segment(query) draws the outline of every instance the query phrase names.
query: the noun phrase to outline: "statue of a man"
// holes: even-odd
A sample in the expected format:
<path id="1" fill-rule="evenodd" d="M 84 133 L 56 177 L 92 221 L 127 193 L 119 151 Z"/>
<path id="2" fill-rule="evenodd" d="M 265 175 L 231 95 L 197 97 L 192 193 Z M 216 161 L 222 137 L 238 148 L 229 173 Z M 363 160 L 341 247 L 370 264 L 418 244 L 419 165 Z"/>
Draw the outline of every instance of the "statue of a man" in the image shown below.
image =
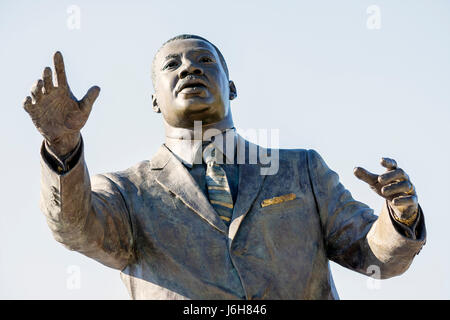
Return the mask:
<path id="1" fill-rule="evenodd" d="M 269 154 L 277 154 L 277 171 L 270 174 L 261 174 L 265 165 L 260 158 L 253 162 L 247 159 L 255 146 L 236 134 L 229 103 L 237 96 L 236 87 L 229 77 L 226 63 L 218 48 L 206 39 L 192 35 L 181 35 L 166 41 L 154 57 L 152 75 L 155 91 L 152 97 L 154 111 L 162 113 L 165 125 L 166 141 L 150 161 L 143 161 L 124 171 L 97 175 L 90 178 L 84 158 L 84 144 L 80 131 L 86 122 L 100 90 L 94 85 L 80 101 L 75 98 L 68 85 L 61 53 L 54 54 L 55 80 L 53 84 L 51 68 L 47 67 L 24 102 L 24 107 L 44 139 L 41 150 L 42 176 L 41 208 L 57 241 L 112 268 L 119 269 L 132 299 L 338 299 L 330 271 L 329 260 L 364 274 L 376 267 L 382 279 L 402 274 L 425 243 L 426 233 L 423 214 L 418 202 L 415 189 L 408 176 L 392 159 L 383 158 L 381 163 L 388 171 L 379 175 L 357 167 L 354 173 L 386 201 L 377 217 L 368 206 L 355 200 L 315 150 L 301 150 L 265 149 Z M 195 137 L 195 121 L 201 121 L 201 128 L 205 134 Z"/>

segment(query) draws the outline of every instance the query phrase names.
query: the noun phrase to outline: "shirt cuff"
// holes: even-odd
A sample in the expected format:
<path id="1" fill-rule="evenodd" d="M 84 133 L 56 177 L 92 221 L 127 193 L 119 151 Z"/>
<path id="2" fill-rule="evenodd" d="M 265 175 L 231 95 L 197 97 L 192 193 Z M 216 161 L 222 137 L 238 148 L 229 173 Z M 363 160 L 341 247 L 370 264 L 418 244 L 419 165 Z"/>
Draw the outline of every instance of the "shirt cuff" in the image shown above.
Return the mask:
<path id="1" fill-rule="evenodd" d="M 414 222 L 411 226 L 409 226 L 398 221 L 394 218 L 395 213 L 394 212 L 393 207 L 392 209 L 388 202 L 386 199 L 386 204 L 391 220 L 395 227 L 398 232 L 407 237 L 413 239 L 417 239 L 418 234 L 418 226 L 421 220 L 422 220 L 422 216 L 423 214 L 420 205 L 418 205 L 418 210 L 416 218 Z"/>
<path id="2" fill-rule="evenodd" d="M 80 139 L 77 145 L 72 151 L 67 154 L 63 156 L 57 156 L 49 147 L 46 141 L 44 140 L 41 154 L 52 169 L 59 174 L 63 174 L 68 172 L 72 168 L 76 165 L 80 156 L 83 144 L 83 140 L 80 135 Z"/>

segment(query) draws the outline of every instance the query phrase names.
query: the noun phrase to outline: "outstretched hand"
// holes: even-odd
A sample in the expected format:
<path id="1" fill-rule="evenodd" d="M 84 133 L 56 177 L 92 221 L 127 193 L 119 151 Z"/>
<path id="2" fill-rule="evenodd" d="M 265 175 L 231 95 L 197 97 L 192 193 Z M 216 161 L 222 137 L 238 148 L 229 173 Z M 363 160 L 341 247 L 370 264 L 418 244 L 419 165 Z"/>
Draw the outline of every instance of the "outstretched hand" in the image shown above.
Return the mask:
<path id="1" fill-rule="evenodd" d="M 59 51 L 53 55 L 56 81 L 54 85 L 52 78 L 52 71 L 50 67 L 44 68 L 42 79 L 40 79 L 31 87 L 31 97 L 27 96 L 24 100 L 23 107 L 30 116 L 34 124 L 38 130 L 45 138 L 49 147 L 58 155 L 65 155 L 75 148 L 80 138 L 80 130 L 85 124 L 91 112 L 92 106 L 99 94 L 100 90 L 98 86 L 92 86 L 81 100 L 77 100 L 70 90 L 67 80 L 62 54 Z"/>
<path id="2" fill-rule="evenodd" d="M 382 158 L 381 165 L 387 169 L 387 172 L 379 175 L 372 173 L 363 168 L 359 167 L 355 168 L 354 171 L 355 176 L 361 180 L 369 184 L 372 190 L 387 200 L 399 220 L 408 224 L 409 221 L 413 220 L 418 211 L 418 198 L 414 186 L 411 182 L 408 175 L 400 168 L 398 168 L 395 160 L 387 158 Z"/>

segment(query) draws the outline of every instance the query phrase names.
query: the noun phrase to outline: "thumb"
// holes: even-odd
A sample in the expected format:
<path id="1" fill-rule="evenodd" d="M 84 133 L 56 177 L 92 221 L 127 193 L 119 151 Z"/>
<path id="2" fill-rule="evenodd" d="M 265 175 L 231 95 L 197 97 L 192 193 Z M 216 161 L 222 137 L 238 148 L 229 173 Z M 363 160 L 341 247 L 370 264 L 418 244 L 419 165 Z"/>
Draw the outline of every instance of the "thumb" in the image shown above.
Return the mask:
<path id="1" fill-rule="evenodd" d="M 359 179 L 369 184 L 369 185 L 373 185 L 377 183 L 378 181 L 378 175 L 372 173 L 363 168 L 359 167 L 356 167 L 354 170 L 354 175 Z"/>
<path id="2" fill-rule="evenodd" d="M 82 111 L 89 114 L 91 111 L 93 103 L 94 103 L 98 96 L 100 92 L 100 87 L 96 86 L 92 86 L 85 95 L 80 102 L 80 107 L 81 111 Z"/>

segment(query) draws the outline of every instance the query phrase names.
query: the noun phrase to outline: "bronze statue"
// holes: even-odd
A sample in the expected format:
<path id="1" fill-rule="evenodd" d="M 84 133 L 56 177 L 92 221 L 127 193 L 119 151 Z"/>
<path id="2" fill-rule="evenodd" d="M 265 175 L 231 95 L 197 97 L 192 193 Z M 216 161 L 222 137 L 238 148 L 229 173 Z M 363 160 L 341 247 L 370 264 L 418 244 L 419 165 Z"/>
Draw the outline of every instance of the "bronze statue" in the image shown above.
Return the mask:
<path id="1" fill-rule="evenodd" d="M 268 154 L 277 154 L 277 172 L 269 175 L 260 174 L 265 164 L 259 159 L 254 163 L 236 161 L 240 149 L 249 154 L 254 146 L 235 132 L 229 102 L 237 97 L 236 87 L 229 77 L 225 60 L 217 47 L 204 38 L 192 35 L 180 35 L 164 43 L 154 58 L 152 75 L 155 91 L 152 99 L 154 112 L 162 112 L 167 139 L 151 161 L 143 161 L 124 171 L 98 175 L 90 179 L 84 157 L 84 144 L 80 131 L 86 122 L 101 88 L 93 86 L 80 101 L 75 98 L 68 85 L 61 52 L 54 53 L 55 77 L 53 84 L 51 68 L 45 68 L 42 79 L 37 82 L 24 102 L 24 107 L 44 139 L 41 150 L 42 178 L 41 208 L 56 240 L 72 250 L 76 250 L 110 267 L 118 269 L 133 299 L 338 299 L 329 267 L 329 259 L 363 274 L 373 266 L 379 267 L 381 279 L 404 273 L 425 242 L 426 234 L 423 214 L 413 185 L 408 176 L 392 159 L 383 158 L 381 163 L 388 171 L 378 175 L 356 167 L 354 174 L 386 200 L 378 217 L 368 206 L 355 200 L 339 181 L 338 175 L 330 169 L 315 150 L 301 150 L 268 149 Z M 195 121 L 201 121 L 203 131 L 215 132 L 196 141 L 194 126 Z"/>

